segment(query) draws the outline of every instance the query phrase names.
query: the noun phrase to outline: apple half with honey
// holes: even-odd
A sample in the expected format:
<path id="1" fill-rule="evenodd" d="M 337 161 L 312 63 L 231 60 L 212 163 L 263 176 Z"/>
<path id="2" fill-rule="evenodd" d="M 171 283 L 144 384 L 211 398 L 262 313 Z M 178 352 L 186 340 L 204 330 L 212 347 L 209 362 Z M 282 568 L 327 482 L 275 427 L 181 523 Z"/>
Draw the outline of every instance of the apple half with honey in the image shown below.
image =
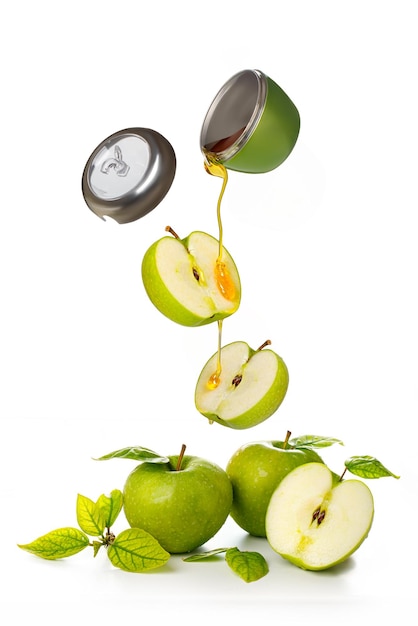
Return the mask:
<path id="1" fill-rule="evenodd" d="M 361 480 L 335 480 L 335 475 L 322 463 L 311 462 L 301 465 L 286 475 L 273 493 L 266 513 L 266 533 L 268 541 L 272 548 L 284 558 L 303 569 L 310 570 L 322 570 L 327 569 L 344 561 L 359 548 L 368 535 L 374 517 L 374 502 L 370 489 Z"/>
<path id="2" fill-rule="evenodd" d="M 200 231 L 195 231 L 185 238 L 181 240 L 171 228 L 166 227 L 171 234 L 163 237 L 150 246 L 143 257 L 142 266 L 142 279 L 147 294 L 154 306 L 169 319 L 184 326 L 202 326 L 228 317 L 238 309 L 241 296 L 241 286 L 238 271 L 232 257 L 215 237 Z"/>
<path id="3" fill-rule="evenodd" d="M 210 421 L 235 429 L 244 429 L 252 427 L 264 421 L 276 411 L 282 402 L 288 389 L 289 377 L 287 366 L 281 357 L 272 350 L 264 348 L 271 343 L 266 342 L 255 351 L 246 342 L 237 341 L 224 346 L 209 359 L 200 374 L 195 389 L 195 405 L 198 411 Z"/>

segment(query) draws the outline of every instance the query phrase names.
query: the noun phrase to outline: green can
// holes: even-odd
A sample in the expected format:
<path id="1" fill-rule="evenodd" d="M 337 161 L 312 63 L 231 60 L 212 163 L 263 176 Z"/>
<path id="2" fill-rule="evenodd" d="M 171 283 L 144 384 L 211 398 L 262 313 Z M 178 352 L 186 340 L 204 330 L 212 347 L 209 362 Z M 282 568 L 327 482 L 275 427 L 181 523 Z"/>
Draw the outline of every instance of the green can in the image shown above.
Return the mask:
<path id="1" fill-rule="evenodd" d="M 243 70 L 228 80 L 216 95 L 207 112 L 202 126 L 200 141 L 202 152 L 212 160 L 220 163 L 228 169 L 248 173 L 264 173 L 274 169 L 284 162 L 295 146 L 300 130 L 300 115 L 295 105 L 281 87 L 259 70 Z"/>

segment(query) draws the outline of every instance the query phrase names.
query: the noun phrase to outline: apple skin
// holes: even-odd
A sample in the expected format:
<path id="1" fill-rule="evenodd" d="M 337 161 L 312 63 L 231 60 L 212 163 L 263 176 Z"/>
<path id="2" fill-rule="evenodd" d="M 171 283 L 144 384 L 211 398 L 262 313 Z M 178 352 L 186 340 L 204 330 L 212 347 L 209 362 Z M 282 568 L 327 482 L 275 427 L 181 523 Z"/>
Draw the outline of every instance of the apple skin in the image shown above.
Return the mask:
<path id="1" fill-rule="evenodd" d="M 282 403 L 287 393 L 289 382 L 289 374 L 286 364 L 280 356 L 270 349 L 254 350 L 246 342 L 236 341 L 221 347 L 221 359 L 222 369 L 220 377 L 221 381 L 219 388 L 209 389 L 208 382 L 211 376 L 216 370 L 218 356 L 217 352 L 207 361 L 200 374 L 195 389 L 195 405 L 198 411 L 211 422 L 215 422 L 227 427 L 240 430 L 251 428 L 261 423 L 273 415 Z M 244 397 L 249 397 L 251 390 L 261 386 L 264 381 L 268 381 L 264 389 L 265 393 L 248 408 L 242 408 L 249 403 Z M 242 379 L 237 387 L 233 383 L 236 375 L 241 375 Z M 233 359 L 228 355 L 234 353 Z M 237 408 L 236 414 L 231 410 Z"/>
<path id="2" fill-rule="evenodd" d="M 323 463 L 322 458 L 312 449 L 293 449 L 288 443 L 284 449 L 284 441 L 260 441 L 244 444 L 234 453 L 227 464 L 226 471 L 231 482 L 233 490 L 233 501 L 230 515 L 238 525 L 251 535 L 261 537 L 266 537 L 265 517 L 271 496 L 283 478 L 296 467 L 309 462 L 316 462 Z"/>
<path id="3" fill-rule="evenodd" d="M 312 462 L 296 468 L 283 479 L 271 497 L 266 516 L 267 539 L 271 547 L 285 559 L 304 570 L 319 571 L 331 568 L 347 560 L 362 544 L 368 536 L 374 517 L 374 503 L 372 494 L 369 488 L 364 482 L 355 479 L 341 480 L 325 465 Z M 321 511 L 326 514 L 320 524 L 313 520 L 313 511 Z"/>
<path id="4" fill-rule="evenodd" d="M 147 295 L 156 308 L 169 319 L 181 325 L 194 327 L 206 325 L 230 316 L 239 308 L 241 296 L 241 285 L 238 270 L 229 252 L 223 246 L 222 251 L 222 261 L 225 265 L 228 283 L 233 286 L 231 293 L 226 298 L 220 290 L 215 271 L 217 259 L 219 255 L 219 241 L 209 234 L 194 230 L 189 236 L 183 239 L 167 236 L 160 239 L 150 246 L 143 257 L 141 269 L 142 279 Z"/>
<path id="5" fill-rule="evenodd" d="M 169 463 L 153 463 L 145 462 L 137 466 L 128 476 L 124 486 L 124 513 L 130 526 L 146 530 L 170 553 L 184 553 L 189 552 L 202 545 L 217 533 L 228 517 L 232 502 L 232 487 L 226 472 L 217 465 L 199 457 L 184 455 L 180 470 L 176 470 L 178 455 L 169 457 Z"/>

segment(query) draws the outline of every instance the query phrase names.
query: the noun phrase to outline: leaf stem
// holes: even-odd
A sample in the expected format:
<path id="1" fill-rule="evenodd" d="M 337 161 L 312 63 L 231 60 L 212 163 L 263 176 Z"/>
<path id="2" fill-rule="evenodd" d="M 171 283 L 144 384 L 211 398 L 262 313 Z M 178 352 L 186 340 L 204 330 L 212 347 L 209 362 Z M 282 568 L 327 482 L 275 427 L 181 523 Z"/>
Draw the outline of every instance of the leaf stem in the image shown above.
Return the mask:
<path id="1" fill-rule="evenodd" d="M 176 471 L 180 471 L 181 470 L 181 466 L 184 455 L 186 449 L 186 445 L 184 444 L 182 444 L 181 452 L 180 452 L 177 463 L 175 472 Z"/>

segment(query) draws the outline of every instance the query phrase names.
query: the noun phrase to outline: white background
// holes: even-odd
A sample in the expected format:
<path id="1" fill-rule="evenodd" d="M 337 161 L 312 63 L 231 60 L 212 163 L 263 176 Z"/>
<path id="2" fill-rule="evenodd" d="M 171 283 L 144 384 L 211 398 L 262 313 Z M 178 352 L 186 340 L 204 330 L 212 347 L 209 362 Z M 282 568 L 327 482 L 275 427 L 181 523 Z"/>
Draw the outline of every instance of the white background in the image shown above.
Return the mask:
<path id="1" fill-rule="evenodd" d="M 39 620 L 46 624 L 170 619 L 173 624 L 216 616 L 251 623 L 268 615 L 288 623 L 349 623 L 395 616 L 412 606 L 416 558 L 417 480 L 415 445 L 417 410 L 417 157 L 416 24 L 413 1 L 326 1 L 191 2 L 89 1 L 78 4 L 41 0 L 12 2 L 3 7 L 1 25 L 1 214 L 0 237 L 1 323 L 0 367 L 2 576 L 1 609 L 10 625 Z M 89 550 L 62 562 L 45 562 L 16 548 L 59 526 L 75 525 L 76 493 L 94 498 L 122 485 L 134 461 L 95 462 L 91 458 L 128 445 L 143 445 L 163 454 L 176 454 L 184 441 L 189 453 L 206 457 L 223 466 L 240 444 L 259 439 L 283 439 L 287 428 L 295 435 L 312 434 L 339 437 L 346 445 L 323 451 L 323 457 L 337 472 L 352 454 L 372 454 L 402 478 L 372 481 L 376 512 L 371 534 L 358 552 L 346 564 L 324 573 L 306 573 L 282 561 L 262 540 L 249 539 L 231 520 L 206 547 L 240 546 L 261 551 L 270 563 L 270 574 L 249 586 L 231 572 L 224 562 L 189 564 L 174 556 L 163 570 L 137 576 L 113 569 L 103 551 L 94 561 Z M 256 349 L 267 337 L 289 365 L 290 387 L 281 409 L 265 423 L 246 432 L 210 425 L 194 408 L 193 392 L 198 373 L 217 346 L 216 325 L 195 329 L 180 327 L 159 314 L 146 297 L 139 273 L 144 250 L 170 225 L 183 237 L 196 228 L 217 235 L 216 206 L 221 181 L 206 174 L 199 145 L 201 122 L 212 99 L 228 77 L 245 68 L 259 68 L 281 85 L 298 107 L 302 120 L 300 138 L 290 158 L 273 173 L 253 176 L 231 172 L 223 203 L 224 241 L 239 267 L 244 292 L 239 312 L 224 322 L 224 343 L 243 339 Z M 131 125 L 156 129 L 172 143 L 177 156 L 177 172 L 171 190 L 155 211 L 139 221 L 124 226 L 97 218 L 86 206 L 81 193 L 81 174 L 90 152 L 108 135 Z M 116 531 L 126 527 L 121 516 Z"/>

